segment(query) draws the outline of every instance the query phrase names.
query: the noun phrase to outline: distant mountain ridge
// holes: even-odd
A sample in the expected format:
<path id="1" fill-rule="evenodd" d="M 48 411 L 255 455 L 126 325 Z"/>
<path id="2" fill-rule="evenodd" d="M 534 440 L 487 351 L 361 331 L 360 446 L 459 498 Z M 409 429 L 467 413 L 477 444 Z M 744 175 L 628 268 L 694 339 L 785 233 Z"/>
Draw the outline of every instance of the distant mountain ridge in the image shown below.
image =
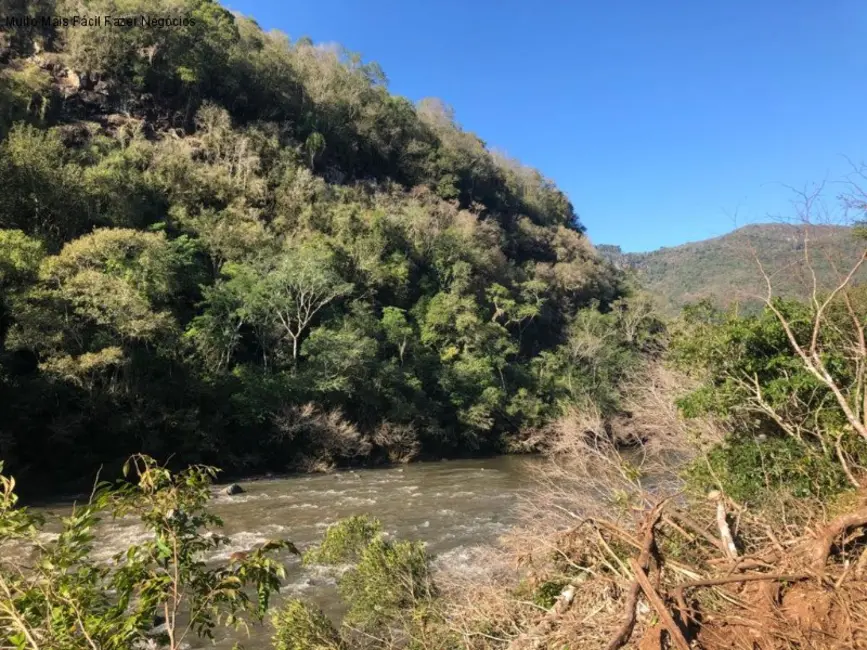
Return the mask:
<path id="1" fill-rule="evenodd" d="M 855 238 L 852 227 L 832 225 L 811 225 L 807 228 L 794 224 L 766 223 L 747 225 L 722 236 L 642 253 L 623 253 L 619 246 L 605 245 L 596 246 L 601 255 L 619 268 L 633 270 L 643 286 L 657 297 L 661 309 L 667 314 L 675 314 L 687 303 L 707 298 L 721 307 L 737 302 L 748 309 L 754 309 L 767 288 L 755 259 L 760 260 L 771 277 L 776 294 L 788 297 L 807 297 L 813 283 L 805 259 L 805 243 L 811 255 L 820 288 L 829 286 L 838 276 L 836 269 L 849 269 L 863 249 L 864 243 Z"/>

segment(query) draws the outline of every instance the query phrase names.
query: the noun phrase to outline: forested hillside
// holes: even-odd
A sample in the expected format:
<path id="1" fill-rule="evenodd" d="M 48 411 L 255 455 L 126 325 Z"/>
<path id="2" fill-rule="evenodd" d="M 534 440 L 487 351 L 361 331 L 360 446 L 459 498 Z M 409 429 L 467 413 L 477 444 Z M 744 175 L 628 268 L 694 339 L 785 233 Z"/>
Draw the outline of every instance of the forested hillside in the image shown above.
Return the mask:
<path id="1" fill-rule="evenodd" d="M 721 308 L 738 302 L 742 310 L 754 311 L 759 309 L 767 286 L 756 262 L 757 258 L 773 277 L 776 293 L 784 297 L 803 299 L 811 292 L 812 280 L 804 257 L 805 243 L 805 229 L 793 224 L 750 224 L 724 236 L 644 253 L 623 253 L 617 246 L 599 246 L 600 253 L 619 268 L 635 270 L 642 284 L 659 299 L 659 304 L 668 315 L 675 316 L 686 303 L 707 299 Z M 849 226 L 810 225 L 810 246 L 814 249 L 813 262 L 820 288 L 826 288 L 839 277 L 834 268 L 848 270 L 851 261 L 861 253 L 861 247 Z"/>
<path id="2" fill-rule="evenodd" d="M 720 238 L 640 255 L 590 244 L 568 198 L 540 173 L 495 154 L 438 100 L 414 102 L 390 94 L 382 69 L 353 53 L 267 32 L 211 0 L 5 0 L 0 18 L 0 597 L 1 647 L 34 650 L 128 650 L 132 648 L 267 647 L 246 635 L 266 618 L 274 650 L 526 650 L 542 648 L 867 649 L 867 283 L 867 166 L 854 165 L 848 178 L 796 203 L 791 225 L 753 225 Z M 218 468 L 239 475 L 525 450 L 539 451 L 532 489 L 514 501 L 505 472 L 477 463 L 499 504 L 519 505 L 517 526 L 469 490 L 465 464 L 431 464 L 440 484 L 342 475 L 313 490 L 292 480 L 215 490 Z M 72 507 L 24 508 L 18 499 L 83 488 L 91 490 Z M 697 14 L 665 46 L 687 53 L 712 22 Z M 334 520 L 343 507 L 378 509 L 377 492 L 407 512 Z M 311 599 L 317 582 L 341 598 L 331 618 Z M 259 516 L 290 489 L 302 493 L 266 522 Z M 748 25 L 763 56 L 767 26 L 754 15 Z M 683 114 L 690 120 L 712 118 L 698 108 L 717 106 L 709 95 Z M 633 75 L 614 65 L 605 78 L 633 89 Z M 469 536 L 482 527 L 499 540 L 486 549 Z M 663 322 L 642 283 L 676 316 Z M 440 521 L 450 547 L 424 542 Z M 743 64 L 779 72 L 779 61 L 758 58 Z M 610 23 L 595 16 L 588 25 L 608 40 Z M 221 508 L 236 516 L 221 532 Z M 395 517 L 413 538 L 394 535 Z M 623 140 L 621 157 L 641 156 Z"/>
<path id="3" fill-rule="evenodd" d="M 320 468 L 365 459 L 376 461 L 501 449 L 509 435 L 544 424 L 564 398 L 593 393 L 604 403 L 607 387 L 642 340 L 634 328 L 611 348 L 605 372 L 583 370 L 599 361 L 595 335 L 628 313 L 619 274 L 596 255 L 567 197 L 538 172 L 493 154 L 482 140 L 461 128 L 448 108 L 434 99 L 415 104 L 388 92 L 384 71 L 355 54 L 270 32 L 208 0 L 33 0 L 19 3 L 21 16 L 114 15 L 180 17 L 181 26 L 76 28 L 40 24 L 5 30 L 0 41 L 0 286 L 3 310 L 0 338 L 0 454 L 13 474 L 60 484 L 141 451 L 182 463 L 205 461 L 236 471 Z"/>

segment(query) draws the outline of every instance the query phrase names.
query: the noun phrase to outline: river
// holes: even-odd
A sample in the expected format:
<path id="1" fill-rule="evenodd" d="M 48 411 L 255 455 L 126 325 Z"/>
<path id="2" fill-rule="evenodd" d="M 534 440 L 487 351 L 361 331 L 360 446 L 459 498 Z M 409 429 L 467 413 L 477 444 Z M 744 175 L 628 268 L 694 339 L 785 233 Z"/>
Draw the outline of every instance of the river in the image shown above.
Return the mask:
<path id="1" fill-rule="evenodd" d="M 416 463 L 398 467 L 371 469 L 240 482 L 246 492 L 232 497 L 218 492 L 212 502 L 212 511 L 223 519 L 225 532 L 232 542 L 207 560 L 224 561 L 233 553 L 274 538 L 289 539 L 301 548 L 318 541 L 329 524 L 351 515 L 369 514 L 379 518 L 389 535 L 424 541 L 437 562 L 470 569 L 471 549 L 475 546 L 493 542 L 514 523 L 516 503 L 523 489 L 529 485 L 528 466 L 537 462 L 531 457 L 513 457 Z M 281 596 L 299 596 L 314 602 L 335 619 L 341 612 L 333 576 L 321 567 L 303 568 L 296 557 L 288 553 L 281 557 L 287 567 L 287 578 L 281 592 Z M 135 521 L 112 520 L 103 522 L 95 545 L 95 557 L 107 560 L 130 545 L 144 539 L 144 530 Z M 271 630 L 267 624 L 251 628 L 251 639 L 217 630 L 217 648 L 230 648 L 235 641 L 240 641 L 248 648 L 267 648 Z M 193 648 L 212 646 L 190 639 Z M 47 510 L 60 513 L 64 508 L 58 504 Z"/>

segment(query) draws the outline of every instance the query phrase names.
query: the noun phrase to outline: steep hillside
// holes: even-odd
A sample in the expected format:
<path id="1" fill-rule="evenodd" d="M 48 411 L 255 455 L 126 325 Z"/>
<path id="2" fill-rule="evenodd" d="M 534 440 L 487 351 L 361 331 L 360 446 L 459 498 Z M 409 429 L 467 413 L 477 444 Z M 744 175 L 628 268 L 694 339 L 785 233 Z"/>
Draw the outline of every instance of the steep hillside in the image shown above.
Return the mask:
<path id="1" fill-rule="evenodd" d="M 607 259 L 620 268 L 634 270 L 642 284 L 658 298 L 663 309 L 670 314 L 676 313 L 684 304 L 707 298 L 722 306 L 737 302 L 743 309 L 753 309 L 766 289 L 764 281 L 756 261 L 758 259 L 773 279 L 776 292 L 787 297 L 806 297 L 812 288 L 812 279 L 805 258 L 805 245 L 817 274 L 819 288 L 827 287 L 839 276 L 834 268 L 847 269 L 862 251 L 850 227 L 825 225 L 804 227 L 788 224 L 756 224 L 743 227 L 723 236 L 645 253 L 623 253 L 618 247 L 602 245 L 597 248 Z"/>
<path id="2" fill-rule="evenodd" d="M 325 468 L 337 464 L 498 450 L 512 434 L 542 425 L 559 411 L 559 402 L 584 390 L 605 394 L 617 374 L 585 371 L 570 337 L 624 313 L 620 276 L 594 252 L 566 196 L 539 172 L 492 153 L 481 139 L 461 128 L 450 110 L 436 99 L 414 103 L 390 93 L 382 69 L 351 52 L 271 32 L 209 0 L 28 0 L 17 4 L 21 28 L 0 32 L 0 340 L 0 456 L 18 477 L 44 477 L 46 487 L 118 465 L 131 453 L 142 451 L 180 463 L 204 461 L 237 471 Z M 92 30 L 31 18 L 89 14 L 131 17 L 127 25 Z M 596 312 L 618 301 L 618 311 Z"/>

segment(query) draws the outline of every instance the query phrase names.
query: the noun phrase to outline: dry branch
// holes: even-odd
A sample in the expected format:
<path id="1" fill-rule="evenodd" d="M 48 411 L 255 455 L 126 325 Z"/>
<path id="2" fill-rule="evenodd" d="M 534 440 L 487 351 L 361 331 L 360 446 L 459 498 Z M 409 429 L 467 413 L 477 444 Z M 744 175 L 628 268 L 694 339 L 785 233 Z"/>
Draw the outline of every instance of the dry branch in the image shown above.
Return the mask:
<path id="1" fill-rule="evenodd" d="M 794 582 L 810 578 L 810 574 L 764 574 L 756 573 L 754 574 L 739 574 L 726 576 L 722 577 L 691 581 L 678 585 L 677 590 L 684 590 L 688 588 L 698 587 L 717 586 L 727 584 L 760 581 Z"/>
<path id="2" fill-rule="evenodd" d="M 867 525 L 867 508 L 863 508 L 854 512 L 838 517 L 822 529 L 817 538 L 812 560 L 812 567 L 817 570 L 823 570 L 835 542 L 838 537 L 853 528 Z"/>
<path id="3" fill-rule="evenodd" d="M 607 646 L 607 650 L 617 650 L 625 645 L 631 636 L 635 625 L 636 617 L 636 609 L 641 588 L 640 584 L 636 578 L 630 586 L 627 598 L 623 623 Z M 662 510 L 668 500 L 664 500 L 656 505 L 650 512 L 646 518 L 643 526 L 644 532 L 641 553 L 635 562 L 644 572 L 648 570 L 655 541 L 654 530 L 661 517 Z"/>
<path id="4" fill-rule="evenodd" d="M 718 492 L 713 492 L 709 497 L 716 500 L 716 521 L 722 543 L 721 546 L 726 555 L 733 560 L 737 560 L 739 555 L 727 519 L 727 514 L 723 495 Z"/>
<path id="5" fill-rule="evenodd" d="M 634 559 L 630 558 L 630 567 L 634 570 L 636 581 L 640 586 L 651 605 L 657 613 L 662 623 L 668 631 L 673 643 L 678 650 L 690 650 L 690 646 L 680 629 L 672 617 L 661 598 L 651 584 L 644 570 Z"/>

